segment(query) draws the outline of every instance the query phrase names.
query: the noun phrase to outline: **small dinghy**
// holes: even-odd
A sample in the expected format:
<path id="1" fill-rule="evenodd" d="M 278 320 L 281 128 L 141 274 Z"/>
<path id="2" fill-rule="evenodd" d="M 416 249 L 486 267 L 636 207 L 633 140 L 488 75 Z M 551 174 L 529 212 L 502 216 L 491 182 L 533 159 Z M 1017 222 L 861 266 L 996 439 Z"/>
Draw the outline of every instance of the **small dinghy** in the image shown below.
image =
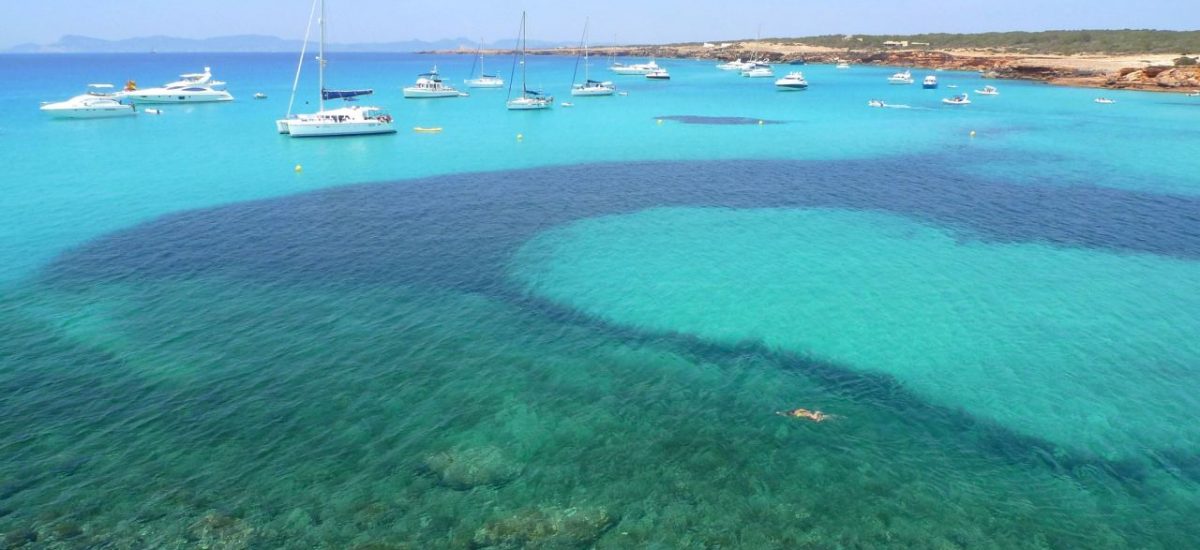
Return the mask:
<path id="1" fill-rule="evenodd" d="M 417 133 L 439 133 L 443 131 L 443 128 L 439 127 L 414 127 L 413 130 Z"/>
<path id="2" fill-rule="evenodd" d="M 954 97 L 942 99 L 942 103 L 949 105 L 968 105 L 971 103 L 967 94 L 964 93 Z"/>
<path id="3" fill-rule="evenodd" d="M 1102 98 L 1097 98 L 1093 101 L 1098 104 L 1113 104 L 1117 101 L 1109 98 L 1100 97 Z"/>
<path id="4" fill-rule="evenodd" d="M 260 92 L 256 93 L 255 93 L 253 97 L 258 100 L 265 99 L 267 98 L 267 94 Z"/>

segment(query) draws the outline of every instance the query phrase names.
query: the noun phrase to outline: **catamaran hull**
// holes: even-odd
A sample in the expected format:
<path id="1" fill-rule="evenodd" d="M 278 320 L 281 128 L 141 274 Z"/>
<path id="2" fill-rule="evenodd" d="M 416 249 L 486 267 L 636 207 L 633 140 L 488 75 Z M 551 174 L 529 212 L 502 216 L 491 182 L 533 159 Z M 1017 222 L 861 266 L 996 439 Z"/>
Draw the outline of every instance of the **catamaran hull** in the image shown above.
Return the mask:
<path id="1" fill-rule="evenodd" d="M 484 80 L 485 81 L 475 80 L 467 80 L 466 83 L 469 88 L 503 88 L 505 84 L 503 80 L 490 81 Z"/>
<path id="2" fill-rule="evenodd" d="M 395 128 L 389 123 L 374 121 L 346 123 L 338 123 L 290 121 L 287 125 L 290 136 L 295 138 L 349 136 L 387 134 L 396 133 Z"/>

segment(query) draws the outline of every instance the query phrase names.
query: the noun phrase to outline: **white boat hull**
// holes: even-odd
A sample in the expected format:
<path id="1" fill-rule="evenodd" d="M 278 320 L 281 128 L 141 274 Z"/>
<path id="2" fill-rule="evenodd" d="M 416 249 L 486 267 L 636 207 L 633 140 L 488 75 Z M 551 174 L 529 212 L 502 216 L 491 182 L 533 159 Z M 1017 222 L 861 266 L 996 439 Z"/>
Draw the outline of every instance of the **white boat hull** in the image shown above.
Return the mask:
<path id="1" fill-rule="evenodd" d="M 460 97 L 466 95 L 454 89 L 445 90 L 434 90 L 411 88 L 404 88 L 403 93 L 404 97 L 411 99 L 434 98 L 443 98 Z"/>
<path id="2" fill-rule="evenodd" d="M 121 92 L 120 97 L 135 103 L 154 103 L 158 104 L 179 103 L 200 103 L 233 101 L 233 96 L 226 91 L 215 90 L 203 92 L 180 92 L 157 89 L 149 89 L 142 91 Z"/>
<path id="3" fill-rule="evenodd" d="M 576 87 L 571 90 L 571 96 L 610 96 L 615 93 L 615 89 L 610 87 Z"/>
<path id="4" fill-rule="evenodd" d="M 389 134 L 397 132 L 392 124 L 376 120 L 343 122 L 315 121 L 293 120 L 286 123 L 289 135 L 296 138 L 311 137 L 353 136 L 362 135 Z"/>
<path id="5" fill-rule="evenodd" d="M 553 98 L 546 100 L 515 99 L 508 101 L 506 105 L 508 110 L 543 110 L 551 108 L 553 105 Z"/>
<path id="6" fill-rule="evenodd" d="M 505 83 L 502 79 L 470 79 L 465 81 L 466 85 L 470 88 L 500 88 L 504 87 Z"/>
<path id="7" fill-rule="evenodd" d="M 806 90 L 809 84 L 805 83 L 780 83 L 776 82 L 776 87 L 783 91 L 791 91 Z"/>
<path id="8" fill-rule="evenodd" d="M 132 105 L 123 105 L 119 107 L 79 107 L 57 106 L 53 104 L 41 106 L 40 110 L 53 118 L 64 119 L 84 119 L 111 118 L 129 116 L 137 114 Z"/>

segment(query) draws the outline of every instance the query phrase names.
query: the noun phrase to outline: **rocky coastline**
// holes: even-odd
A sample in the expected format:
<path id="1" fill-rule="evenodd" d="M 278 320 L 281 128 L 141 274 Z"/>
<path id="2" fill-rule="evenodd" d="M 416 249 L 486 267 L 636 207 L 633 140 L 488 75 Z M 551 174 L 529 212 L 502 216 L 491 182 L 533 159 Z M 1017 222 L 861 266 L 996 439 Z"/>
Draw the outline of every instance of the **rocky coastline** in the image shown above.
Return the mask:
<path id="1" fill-rule="evenodd" d="M 1155 55 L 1023 55 L 1019 53 L 996 51 L 918 49 L 860 50 L 825 48 L 795 43 L 741 42 L 717 48 L 691 44 L 680 45 L 603 47 L 592 48 L 592 54 L 598 56 L 650 57 L 711 60 L 715 62 L 739 59 L 764 58 L 774 63 L 789 63 L 800 60 L 810 63 L 835 63 L 845 61 L 851 64 L 908 67 L 919 69 L 980 71 L 986 78 L 1031 80 L 1066 86 L 1185 93 L 1200 92 L 1200 66 L 1173 67 L 1171 56 Z M 572 48 L 528 50 L 529 55 L 575 55 L 576 50 Z M 474 54 L 467 50 L 444 50 L 423 53 L 449 54 L 453 53 Z M 486 54 L 503 54 L 512 52 L 493 50 Z"/>

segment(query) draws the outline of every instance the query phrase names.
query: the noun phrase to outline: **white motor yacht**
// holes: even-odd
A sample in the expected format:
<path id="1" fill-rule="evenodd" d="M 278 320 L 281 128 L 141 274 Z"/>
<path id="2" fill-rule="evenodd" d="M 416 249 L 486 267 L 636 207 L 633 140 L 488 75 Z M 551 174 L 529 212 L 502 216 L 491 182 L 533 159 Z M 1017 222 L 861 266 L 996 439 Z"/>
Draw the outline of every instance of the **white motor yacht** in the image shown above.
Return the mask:
<path id="1" fill-rule="evenodd" d="M 943 98 L 942 103 L 949 105 L 968 105 L 972 102 L 969 99 L 968 94 L 964 93 L 950 98 Z"/>
<path id="2" fill-rule="evenodd" d="M 848 62 L 844 61 L 840 61 L 836 64 L 835 68 L 838 69 L 848 69 L 850 68 L 850 64 Z"/>
<path id="3" fill-rule="evenodd" d="M 881 100 L 877 100 L 873 99 L 868 101 L 868 106 L 870 107 L 881 108 L 886 107 L 886 103 Z"/>
<path id="4" fill-rule="evenodd" d="M 279 133 L 298 138 L 388 134 L 395 133 L 392 118 L 379 107 L 361 106 L 350 106 L 326 110 L 325 105 L 326 100 L 341 99 L 352 102 L 360 96 L 371 95 L 371 89 L 348 90 L 329 90 L 325 88 L 325 69 L 327 62 L 325 54 L 325 0 L 314 0 L 294 80 L 286 118 L 275 121 Z M 319 110 L 315 113 L 292 115 L 292 110 L 309 40 L 313 20 L 316 16 L 318 2 L 320 6 L 320 47 L 318 69 Z"/>
<path id="5" fill-rule="evenodd" d="M 585 19 L 585 26 L 581 40 L 581 57 L 577 57 L 575 69 L 572 80 L 571 96 L 612 96 L 615 92 L 615 87 L 611 81 L 598 81 L 590 78 L 590 60 L 588 42 L 588 29 L 591 19 Z M 575 82 L 581 61 L 584 69 L 584 83 Z M 569 106 L 569 103 L 564 103 L 563 106 Z"/>
<path id="6" fill-rule="evenodd" d="M 467 95 L 448 85 L 444 84 L 438 73 L 436 65 L 430 72 L 421 74 L 414 85 L 403 88 L 403 94 L 405 98 L 438 98 L 459 97 Z"/>
<path id="7" fill-rule="evenodd" d="M 1100 104 L 1112 104 L 1116 103 L 1116 100 L 1100 97 L 1102 98 L 1096 98 L 1093 102 Z"/>
<path id="8" fill-rule="evenodd" d="M 909 85 L 914 83 L 912 76 L 910 71 L 907 70 L 903 72 L 894 74 L 887 79 L 890 84 L 901 85 Z"/>
<path id="9" fill-rule="evenodd" d="M 119 100 L 111 91 L 115 86 L 108 84 L 89 84 L 86 93 L 61 102 L 45 103 L 40 107 L 41 111 L 55 118 L 104 118 L 136 115 L 133 105 L 122 104 Z"/>
<path id="10" fill-rule="evenodd" d="M 205 67 L 203 73 L 185 74 L 180 76 L 180 80 L 166 84 L 160 87 L 142 89 L 138 89 L 135 82 L 129 81 L 124 90 L 116 95 L 135 103 L 192 103 L 233 101 L 233 97 L 229 92 L 223 89 L 225 82 L 213 80 L 210 67 Z"/>
<path id="11" fill-rule="evenodd" d="M 775 76 L 774 72 L 770 65 L 761 63 L 757 63 L 752 67 L 741 72 L 742 77 L 755 78 L 769 78 Z"/>
<path id="12" fill-rule="evenodd" d="M 776 79 L 775 86 L 781 90 L 804 90 L 808 88 L 808 83 L 801 72 L 791 72 L 784 77 L 777 80 Z"/>
<path id="13" fill-rule="evenodd" d="M 620 64 L 615 64 L 610 67 L 611 72 L 621 75 L 632 76 L 645 75 L 661 68 L 652 58 L 647 63 L 626 65 Z"/>
<path id="14" fill-rule="evenodd" d="M 938 89 L 938 80 L 936 76 L 932 75 L 928 75 L 923 79 L 923 83 L 922 85 L 923 89 Z"/>
<path id="15" fill-rule="evenodd" d="M 510 82 L 509 95 L 505 105 L 508 110 L 543 110 L 553 108 L 554 100 L 553 96 L 545 95 L 538 91 L 527 89 L 526 50 L 527 43 L 526 34 L 526 15 L 523 11 L 518 41 L 520 45 L 519 56 L 514 59 L 514 64 L 520 63 L 521 71 L 521 93 L 519 97 L 512 98 L 512 87 Z"/>
<path id="16" fill-rule="evenodd" d="M 748 69 L 752 67 L 755 63 L 743 61 L 740 59 L 719 64 L 716 67 L 721 70 L 730 71 L 736 71 L 740 72 Z"/>
<path id="17" fill-rule="evenodd" d="M 974 92 L 981 95 L 985 95 L 992 96 L 999 95 L 999 92 L 996 87 L 988 85 L 983 88 Z"/>
<path id="18" fill-rule="evenodd" d="M 660 68 L 646 74 L 645 78 L 653 80 L 670 80 L 670 75 L 668 71 L 664 68 Z"/>

